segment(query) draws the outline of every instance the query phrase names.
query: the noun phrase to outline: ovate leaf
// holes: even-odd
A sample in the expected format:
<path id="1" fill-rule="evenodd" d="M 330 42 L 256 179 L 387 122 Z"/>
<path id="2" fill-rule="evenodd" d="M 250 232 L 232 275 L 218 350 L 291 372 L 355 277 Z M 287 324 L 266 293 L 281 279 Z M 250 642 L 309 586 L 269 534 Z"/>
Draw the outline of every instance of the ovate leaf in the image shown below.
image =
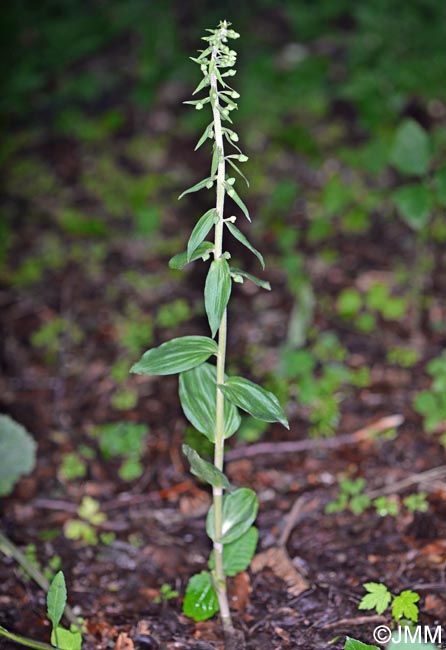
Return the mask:
<path id="1" fill-rule="evenodd" d="M 192 473 L 214 487 L 223 487 L 230 492 L 231 487 L 226 475 L 213 465 L 207 461 L 201 458 L 197 452 L 193 448 L 186 444 L 182 444 L 182 449 L 187 458 L 190 464 Z"/>
<path id="2" fill-rule="evenodd" d="M 258 250 L 254 248 L 245 236 L 232 222 L 226 221 L 225 223 L 228 228 L 233 236 L 240 242 L 245 246 L 258 258 L 263 269 L 265 268 L 264 258 Z"/>
<path id="3" fill-rule="evenodd" d="M 233 542 L 223 546 L 223 560 L 224 574 L 227 576 L 234 576 L 248 568 L 255 553 L 258 540 L 258 531 L 255 526 L 251 526 L 243 535 Z M 209 566 L 212 570 L 215 565 L 214 558 L 214 554 L 212 551 L 209 561 Z"/>
<path id="4" fill-rule="evenodd" d="M 216 334 L 220 325 L 221 319 L 228 303 L 231 291 L 232 282 L 227 261 L 223 258 L 219 258 L 212 262 L 206 279 L 204 297 L 205 295 L 205 307 L 213 338 Z"/>
<path id="5" fill-rule="evenodd" d="M 405 174 L 421 176 L 428 172 L 430 156 L 430 146 L 429 137 L 425 130 L 415 121 L 411 119 L 406 119 L 397 130 L 395 135 L 393 145 L 390 154 L 390 161 L 397 170 Z"/>
<path id="6" fill-rule="evenodd" d="M 61 570 L 55 576 L 50 586 L 47 596 L 47 614 L 53 625 L 53 628 L 57 628 L 62 617 L 67 599 L 67 594 L 64 576 Z"/>
<path id="7" fill-rule="evenodd" d="M 409 619 L 414 622 L 418 622 L 419 609 L 416 604 L 420 599 L 419 595 L 411 590 L 405 590 L 395 597 L 392 603 L 392 613 L 395 620 L 397 621 L 401 618 Z"/>
<path id="8" fill-rule="evenodd" d="M 344 646 L 344 650 L 379 650 L 378 646 L 373 645 L 369 645 L 356 640 L 346 636 L 346 641 Z"/>
<path id="9" fill-rule="evenodd" d="M 239 377 L 230 377 L 220 387 L 224 394 L 230 402 L 244 410 L 254 417 L 267 422 L 273 422 L 277 421 L 283 424 L 286 428 L 290 428 L 284 412 L 278 400 L 274 394 L 264 389 L 258 385 L 246 379 Z"/>
<path id="10" fill-rule="evenodd" d="M 371 582 L 363 585 L 368 593 L 363 597 L 357 609 L 366 610 L 376 609 L 377 614 L 382 614 L 389 605 L 392 597 L 386 586 L 384 584 Z"/>
<path id="11" fill-rule="evenodd" d="M 189 581 L 186 591 L 183 606 L 183 613 L 197 621 L 203 621 L 209 619 L 217 612 L 219 608 L 217 596 L 213 585 L 211 576 L 209 572 L 204 571 L 199 574 L 194 575 Z"/>
<path id="12" fill-rule="evenodd" d="M 237 268 L 231 267 L 230 271 L 233 276 L 240 276 L 244 278 L 248 279 L 258 286 L 266 290 L 271 290 L 270 282 L 264 281 L 251 274 Z"/>
<path id="13" fill-rule="evenodd" d="M 240 488 L 232 493 L 224 495 L 223 499 L 222 536 L 220 540 L 223 544 L 228 544 L 237 540 L 246 533 L 253 523 L 257 515 L 258 507 L 258 501 L 254 491 L 247 488 Z M 215 542 L 215 537 L 214 506 L 211 506 L 207 517 L 206 528 L 208 536 Z"/>
<path id="14" fill-rule="evenodd" d="M 33 439 L 23 426 L 16 422 L 10 417 L 6 415 L 0 415 L 0 496 L 9 494 L 21 476 L 29 473 L 34 469 L 36 444 Z"/>
<path id="15" fill-rule="evenodd" d="M 179 395 L 184 414 L 194 427 L 214 443 L 215 437 L 216 387 L 216 368 L 207 362 L 195 368 L 180 374 L 179 385 Z M 225 399 L 224 410 L 224 437 L 228 438 L 239 428 L 241 420 L 236 407 Z"/>
<path id="16" fill-rule="evenodd" d="M 401 216 L 411 228 L 418 231 L 425 227 L 428 221 L 432 205 L 432 197 L 430 192 L 426 186 L 420 183 L 406 186 L 399 189 L 392 194 L 393 199 Z"/>
<path id="17" fill-rule="evenodd" d="M 209 259 L 210 253 L 214 248 L 214 244 L 207 241 L 205 241 L 198 245 L 198 246 L 190 257 L 188 259 L 188 252 L 186 251 L 177 254 L 170 259 L 169 263 L 169 267 L 176 270 L 180 270 L 185 267 L 188 263 L 200 258 L 204 260 Z"/>
<path id="18" fill-rule="evenodd" d="M 187 336 L 176 338 L 146 352 L 145 352 L 140 361 L 133 365 L 130 372 L 145 375 L 166 375 L 180 373 L 193 368 L 201 364 L 205 361 L 213 354 L 217 353 L 217 344 L 211 338 L 200 336 Z"/>
<path id="19" fill-rule="evenodd" d="M 215 217 L 216 213 L 215 208 L 212 208 L 201 217 L 194 228 L 189 239 L 187 247 L 187 262 L 190 262 L 193 255 L 197 248 L 203 241 L 215 223 Z"/>

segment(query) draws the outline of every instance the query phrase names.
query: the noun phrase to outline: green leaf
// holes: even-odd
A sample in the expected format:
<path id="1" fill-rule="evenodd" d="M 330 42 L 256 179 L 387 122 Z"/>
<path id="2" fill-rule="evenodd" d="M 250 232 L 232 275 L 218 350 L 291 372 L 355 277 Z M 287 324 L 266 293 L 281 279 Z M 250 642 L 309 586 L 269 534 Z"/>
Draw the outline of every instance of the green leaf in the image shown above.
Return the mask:
<path id="1" fill-rule="evenodd" d="M 35 463 L 35 457 L 36 443 L 24 427 L 6 415 L 0 415 L 0 496 L 9 494 L 22 475 L 28 474 L 34 469 Z"/>
<path id="2" fill-rule="evenodd" d="M 210 81 L 209 76 L 205 76 L 200 82 L 193 92 L 192 95 L 194 95 L 196 94 L 205 87 L 209 85 L 210 85 Z"/>
<path id="3" fill-rule="evenodd" d="M 430 144 L 429 137 L 425 130 L 415 121 L 411 119 L 406 119 L 400 126 L 396 132 L 390 154 L 390 162 L 403 174 L 422 176 L 428 171 L 430 159 Z"/>
<path id="4" fill-rule="evenodd" d="M 378 646 L 373 645 L 369 645 L 356 640 L 346 636 L 346 641 L 344 646 L 344 650 L 379 650 Z"/>
<path id="5" fill-rule="evenodd" d="M 214 147 L 212 159 L 211 164 L 211 177 L 212 177 L 216 174 L 221 157 L 221 149 L 215 145 Z"/>
<path id="6" fill-rule="evenodd" d="M 270 282 L 264 281 L 249 273 L 243 270 L 237 268 L 231 267 L 230 270 L 231 274 L 237 276 L 241 276 L 244 278 L 248 279 L 258 286 L 266 290 L 271 290 Z"/>
<path id="7" fill-rule="evenodd" d="M 212 617 L 219 609 L 217 596 L 213 585 L 211 576 L 209 572 L 204 571 L 191 577 L 187 587 L 183 604 L 183 613 L 197 621 L 203 621 Z"/>
<path id="8" fill-rule="evenodd" d="M 57 629 L 53 629 L 51 636 L 51 644 L 62 650 L 81 650 L 82 640 L 81 632 L 77 629 L 69 630 L 62 627 L 57 627 Z"/>
<path id="9" fill-rule="evenodd" d="M 247 185 L 248 188 L 249 186 L 249 182 L 245 175 L 243 173 L 235 163 L 228 157 L 226 159 L 227 161 L 242 178 L 243 178 Z"/>
<path id="10" fill-rule="evenodd" d="M 405 590 L 395 597 L 392 603 L 392 614 L 395 620 L 397 621 L 402 618 L 408 619 L 414 622 L 418 622 L 419 609 L 416 604 L 420 599 L 419 595 L 411 590 Z"/>
<path id="11" fill-rule="evenodd" d="M 187 251 L 182 252 L 177 254 L 169 260 L 169 267 L 176 270 L 180 270 L 185 267 L 188 263 L 200 258 L 204 260 L 209 258 L 210 254 L 214 247 L 213 243 L 205 241 L 199 245 L 189 259 Z"/>
<path id="12" fill-rule="evenodd" d="M 232 577 L 248 568 L 255 553 L 258 540 L 258 531 L 255 526 L 251 526 L 243 535 L 233 542 L 223 546 L 223 561 L 224 575 Z M 209 560 L 209 566 L 212 570 L 215 566 L 213 550 Z"/>
<path id="13" fill-rule="evenodd" d="M 215 442 L 216 386 L 216 368 L 207 362 L 189 371 L 180 374 L 179 383 L 179 394 L 181 403 L 185 416 L 197 430 L 205 435 L 211 442 Z M 227 438 L 234 434 L 240 426 L 241 419 L 236 407 L 225 399 L 224 408 L 224 437 Z"/>
<path id="14" fill-rule="evenodd" d="M 67 599 L 67 594 L 64 576 L 62 571 L 59 571 L 55 576 L 51 583 L 50 587 L 47 594 L 47 614 L 53 625 L 53 628 L 57 628 L 62 617 Z"/>
<path id="15" fill-rule="evenodd" d="M 215 223 L 216 212 L 214 207 L 205 213 L 199 220 L 195 226 L 188 241 L 187 250 L 187 262 L 190 262 L 193 255 L 197 248 L 203 241 Z"/>
<path id="16" fill-rule="evenodd" d="M 351 318 L 358 314 L 362 306 L 362 297 L 359 291 L 353 288 L 347 288 L 342 290 L 337 299 L 336 304 L 337 312 L 344 318 Z"/>
<path id="17" fill-rule="evenodd" d="M 217 344 L 211 338 L 200 336 L 186 336 L 184 337 L 176 338 L 160 345 L 159 347 L 151 349 L 144 353 L 139 362 L 133 365 L 129 372 L 145 375 L 166 375 L 180 373 L 191 369 L 201 364 L 209 358 L 212 354 L 216 354 L 218 349 Z"/>
<path id="18" fill-rule="evenodd" d="M 421 184 L 414 184 L 403 187 L 395 191 L 392 196 L 395 203 L 401 216 L 411 228 L 418 231 L 425 227 L 428 221 L 432 205 L 432 197 L 430 192 L 426 186 Z"/>
<path id="19" fill-rule="evenodd" d="M 377 614 L 382 614 L 389 605 L 392 598 L 392 595 L 384 584 L 371 582 L 372 583 L 365 583 L 363 586 L 369 593 L 364 596 L 357 609 L 364 610 L 376 609 Z"/>
<path id="20" fill-rule="evenodd" d="M 187 458 L 190 464 L 192 473 L 214 487 L 222 487 L 229 491 L 232 489 L 226 475 L 213 465 L 207 461 L 201 458 L 197 452 L 193 448 L 186 444 L 182 444 L 182 449 Z"/>
<path id="21" fill-rule="evenodd" d="M 196 145 L 195 147 L 195 151 L 199 149 L 209 136 L 212 131 L 213 127 L 213 122 L 211 122 L 206 128 L 203 133 Z"/>
<path id="22" fill-rule="evenodd" d="M 438 170 L 435 176 L 435 185 L 437 200 L 441 207 L 446 207 L 446 167 L 444 166 Z"/>
<path id="23" fill-rule="evenodd" d="M 242 211 L 248 220 L 249 221 L 251 221 L 249 214 L 248 208 L 247 207 L 240 197 L 236 191 L 232 186 L 228 186 L 227 188 L 227 192 L 228 196 L 230 196 L 239 207 Z"/>
<path id="24" fill-rule="evenodd" d="M 246 247 L 258 258 L 263 269 L 265 268 L 264 258 L 260 252 L 255 248 L 251 244 L 245 236 L 234 224 L 229 221 L 225 221 L 225 225 L 226 225 L 233 236 Z"/>
<path id="25" fill-rule="evenodd" d="M 186 195 L 190 193 L 196 192 L 200 190 L 205 188 L 210 189 L 212 186 L 215 179 L 211 177 L 208 177 L 199 182 L 193 186 L 184 191 L 178 198 L 179 201 L 182 198 Z"/>
<path id="26" fill-rule="evenodd" d="M 219 258 L 212 262 L 207 275 L 204 294 L 205 302 L 205 307 L 212 335 L 214 337 L 218 331 L 222 317 L 228 303 L 231 291 L 232 282 L 227 261 L 223 258 Z"/>
<path id="27" fill-rule="evenodd" d="M 222 527 L 222 537 L 219 541 L 224 544 L 228 544 L 237 540 L 246 533 L 253 523 L 257 515 L 258 507 L 258 502 L 257 497 L 254 491 L 248 488 L 240 488 L 231 493 L 224 495 L 223 500 Z M 214 506 L 211 506 L 207 517 L 206 526 L 207 534 L 215 542 Z"/>
<path id="28" fill-rule="evenodd" d="M 247 412 L 255 418 L 269 422 L 273 422 L 277 421 L 283 424 L 286 428 L 290 428 L 288 422 L 283 410 L 276 396 L 258 385 L 246 379 L 239 377 L 231 377 L 226 380 L 224 385 L 219 386 L 227 399 L 234 404 Z"/>

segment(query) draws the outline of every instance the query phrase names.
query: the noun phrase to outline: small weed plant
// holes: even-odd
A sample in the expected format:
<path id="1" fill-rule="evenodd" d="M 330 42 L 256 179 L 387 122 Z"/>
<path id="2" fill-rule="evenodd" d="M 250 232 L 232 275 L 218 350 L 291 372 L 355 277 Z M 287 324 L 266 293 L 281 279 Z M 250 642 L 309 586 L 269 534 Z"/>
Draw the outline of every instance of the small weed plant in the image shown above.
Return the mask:
<path id="1" fill-rule="evenodd" d="M 242 283 L 247 279 L 266 289 L 270 289 L 269 284 L 229 264 L 230 254 L 224 249 L 224 235 L 229 234 L 250 250 L 264 268 L 263 257 L 235 224 L 236 216 L 224 217 L 225 198 L 229 198 L 250 222 L 248 209 L 235 188 L 236 179 L 233 172 L 245 178 L 239 167 L 247 158 L 238 147 L 239 136 L 232 128 L 231 114 L 237 107 L 238 93 L 227 83 L 235 73 L 236 54 L 227 43 L 239 36 L 225 20 L 204 37 L 205 47 L 194 60 L 204 76 L 193 94 L 205 93 L 205 97 L 187 102 L 199 110 L 209 105 L 213 116 L 196 145 L 196 150 L 208 141 L 212 142 L 212 156 L 209 175 L 185 191 L 180 197 L 202 190 L 215 189 L 215 204 L 201 216 L 193 229 L 184 252 L 174 256 L 170 262 L 170 268 L 179 269 L 198 259 L 210 262 L 204 289 L 204 303 L 211 336 L 187 336 L 175 338 L 147 351 L 132 368 L 132 372 L 144 375 L 164 375 L 179 374 L 179 396 L 184 413 L 193 426 L 214 445 L 214 464 L 204 459 L 190 446 L 184 445 L 183 450 L 189 461 L 192 473 L 212 486 L 213 502 L 207 517 L 206 530 L 213 543 L 213 550 L 209 562 L 209 569 L 193 576 L 188 584 L 183 606 L 183 611 L 197 621 L 208 619 L 219 610 L 226 638 L 233 639 L 234 633 L 227 595 L 226 576 L 232 576 L 248 567 L 255 551 L 258 533 L 253 525 L 259 505 L 255 493 L 246 487 L 233 490 L 223 471 L 225 440 L 238 431 L 241 421 L 238 409 L 245 411 L 255 418 L 268 422 L 279 422 L 288 427 L 286 416 L 276 396 L 255 383 L 242 377 L 226 375 L 227 309 L 234 283 Z M 212 242 L 206 238 L 212 230 L 214 235 Z M 211 357 L 216 359 L 215 365 L 208 362 Z"/>
<path id="2" fill-rule="evenodd" d="M 81 650 L 82 642 L 82 635 L 80 625 L 76 625 L 72 623 L 69 629 L 64 627 L 60 624 L 67 606 L 67 592 L 64 575 L 62 571 L 58 571 L 54 577 L 48 590 L 46 599 L 47 609 L 47 616 L 52 625 L 51 640 L 51 645 L 36 640 L 12 633 L 0 626 L 0 635 L 18 644 L 40 650 L 52 650 L 52 648 L 56 648 L 60 650 Z"/>
<path id="3" fill-rule="evenodd" d="M 370 582 L 363 585 L 365 589 L 368 593 L 362 598 L 358 608 L 362 610 L 375 610 L 378 615 L 382 614 L 391 605 L 392 615 L 395 622 L 408 621 L 415 623 L 418 621 L 419 609 L 417 604 L 420 599 L 419 594 L 411 590 L 403 590 L 399 595 L 394 595 L 390 592 L 385 584 Z"/>

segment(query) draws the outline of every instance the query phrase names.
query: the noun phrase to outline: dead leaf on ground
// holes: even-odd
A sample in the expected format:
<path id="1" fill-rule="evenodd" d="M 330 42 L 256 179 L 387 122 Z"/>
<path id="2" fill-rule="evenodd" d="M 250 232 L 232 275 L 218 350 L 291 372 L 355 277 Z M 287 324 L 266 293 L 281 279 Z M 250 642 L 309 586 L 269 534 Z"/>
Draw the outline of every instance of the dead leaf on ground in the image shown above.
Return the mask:
<path id="1" fill-rule="evenodd" d="M 230 593 L 230 598 L 231 608 L 237 611 L 241 614 L 245 611 L 249 601 L 252 590 L 250 579 L 247 572 L 243 571 L 235 576 L 232 582 Z"/>
<path id="2" fill-rule="evenodd" d="M 287 586 L 288 592 L 294 596 L 298 596 L 309 588 L 309 584 L 294 567 L 288 555 L 284 549 L 280 547 L 272 547 L 255 556 L 251 564 L 251 568 L 254 573 L 257 573 L 266 567 L 271 569 L 275 575 L 283 580 Z"/>

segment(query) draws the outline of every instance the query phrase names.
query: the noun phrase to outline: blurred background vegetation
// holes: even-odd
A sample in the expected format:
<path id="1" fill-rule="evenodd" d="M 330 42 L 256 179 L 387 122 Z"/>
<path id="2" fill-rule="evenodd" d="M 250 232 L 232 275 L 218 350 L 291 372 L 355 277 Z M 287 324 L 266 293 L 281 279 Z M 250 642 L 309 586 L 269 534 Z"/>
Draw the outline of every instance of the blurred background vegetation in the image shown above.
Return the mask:
<path id="1" fill-rule="evenodd" d="M 196 67 L 188 59 L 199 47 L 204 30 L 227 18 L 240 33 L 238 73 L 233 85 L 241 94 L 235 125 L 250 159 L 244 169 L 252 185 L 244 197 L 253 215 L 252 238 L 267 256 L 269 277 L 279 297 L 253 297 L 263 335 L 245 335 L 244 360 L 256 363 L 254 374 L 270 374 L 271 387 L 277 391 L 315 435 L 328 435 L 336 429 L 342 400 L 370 382 L 369 366 L 376 357 L 402 369 L 424 364 L 438 354 L 446 333 L 440 297 L 445 286 L 446 199 L 445 126 L 446 3 L 435 0 L 348 0 L 226 2 L 122 0 L 80 2 L 73 0 L 15 1 L 2 7 L 1 58 L 3 89 L 0 100 L 3 135 L 0 151 L 4 182 L 0 227 L 0 279 L 5 310 L 6 371 L 9 377 L 29 377 L 19 390 L 43 390 L 38 369 L 43 363 L 57 379 L 51 423 L 63 428 L 87 416 L 96 423 L 129 415 L 138 403 L 138 389 L 128 381 L 128 368 L 144 349 L 201 315 L 202 276 L 190 275 L 189 286 L 167 267 L 167 258 L 183 248 L 191 227 L 206 208 L 206 196 L 176 203 L 179 192 L 207 174 L 208 154 L 192 151 L 206 122 L 203 113 L 182 105 L 198 82 Z M 441 421 L 440 390 L 436 397 L 422 398 L 419 410 L 431 415 L 433 398 Z M 249 440 L 261 435 L 249 421 L 242 431 Z M 101 391 L 92 416 L 89 385 Z M 279 358 L 269 361 L 268 348 L 280 345 Z M 78 415 L 64 400 L 76 396 Z M 373 351 L 372 359 L 361 358 L 361 346 Z M 13 398 L 7 390 L 3 398 L 11 411 Z M 141 418 L 157 417 L 153 406 L 150 414 L 140 411 Z M 423 335 L 429 344 L 414 345 Z"/>

